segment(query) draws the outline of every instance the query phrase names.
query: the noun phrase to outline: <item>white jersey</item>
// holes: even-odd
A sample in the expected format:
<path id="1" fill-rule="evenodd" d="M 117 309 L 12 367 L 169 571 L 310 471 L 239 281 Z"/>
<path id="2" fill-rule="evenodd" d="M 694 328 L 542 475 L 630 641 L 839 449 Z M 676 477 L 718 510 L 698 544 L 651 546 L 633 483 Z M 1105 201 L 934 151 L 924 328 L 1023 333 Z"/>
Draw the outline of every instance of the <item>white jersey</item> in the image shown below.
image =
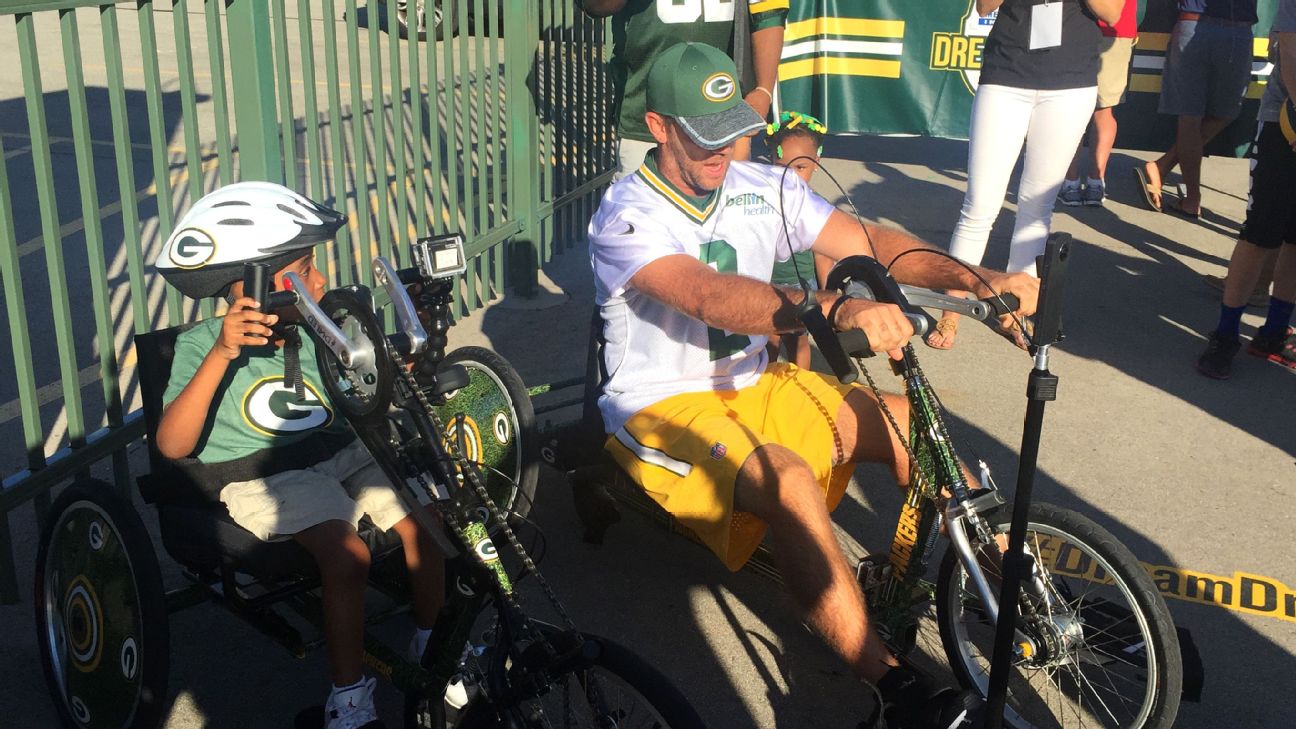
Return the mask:
<path id="1" fill-rule="evenodd" d="M 783 174 L 784 168 L 745 162 L 731 163 L 722 186 L 703 200 L 683 194 L 658 174 L 652 153 L 637 172 L 610 186 L 589 226 L 596 301 L 600 307 L 604 336 L 603 363 L 607 376 L 599 403 L 607 432 L 616 431 L 636 411 L 668 397 L 687 392 L 737 389 L 754 384 L 767 365 L 766 336 L 738 334 L 713 328 L 631 288 L 629 282 L 642 266 L 664 256 L 682 254 L 700 259 L 722 273 L 738 274 L 768 283 L 775 260 L 786 260 L 792 253 L 809 249 L 835 208 L 812 191 L 795 173 Z"/>

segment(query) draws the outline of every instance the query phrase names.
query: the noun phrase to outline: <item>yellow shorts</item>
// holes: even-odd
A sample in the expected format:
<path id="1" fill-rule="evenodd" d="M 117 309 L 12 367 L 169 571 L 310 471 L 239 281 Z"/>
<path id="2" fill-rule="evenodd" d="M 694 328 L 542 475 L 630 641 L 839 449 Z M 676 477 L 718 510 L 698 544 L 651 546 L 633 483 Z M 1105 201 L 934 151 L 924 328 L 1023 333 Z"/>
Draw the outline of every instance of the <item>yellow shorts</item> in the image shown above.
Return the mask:
<path id="1" fill-rule="evenodd" d="M 610 436 L 605 445 L 617 462 L 654 500 L 696 534 L 732 570 L 740 569 L 760 545 L 768 525 L 750 513 L 733 511 L 736 474 L 748 456 L 760 445 L 779 444 L 802 456 L 822 486 L 829 511 L 840 502 L 854 465 L 843 464 L 842 445 L 834 420 L 851 386 L 840 385 L 830 377 L 777 362 L 753 386 L 739 390 L 686 393 L 668 398 L 635 413 L 620 430 Z"/>

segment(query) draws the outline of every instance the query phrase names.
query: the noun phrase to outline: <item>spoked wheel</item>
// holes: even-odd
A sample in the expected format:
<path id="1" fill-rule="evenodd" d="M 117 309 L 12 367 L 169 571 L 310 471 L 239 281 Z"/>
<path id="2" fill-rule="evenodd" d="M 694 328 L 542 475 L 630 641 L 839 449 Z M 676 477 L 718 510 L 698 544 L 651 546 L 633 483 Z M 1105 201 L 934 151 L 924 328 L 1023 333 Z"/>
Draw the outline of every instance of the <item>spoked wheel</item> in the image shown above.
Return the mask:
<path id="1" fill-rule="evenodd" d="M 169 661 L 169 630 L 164 589 L 157 559 L 141 518 L 106 482 L 87 480 L 70 485 L 53 504 L 37 553 L 34 598 L 40 655 L 47 683 L 65 727 L 150 729 L 160 724 L 167 696 Z"/>
<path id="2" fill-rule="evenodd" d="M 572 728 L 665 729 L 700 728 L 704 725 L 685 697 L 660 673 L 627 649 L 608 640 L 586 634 L 587 649 L 594 655 L 592 666 L 561 675 L 544 694 L 513 709 L 512 713 L 527 729 Z M 482 698 L 470 705 L 461 720 L 454 724 L 454 729 L 483 729 L 508 725 L 506 713 Z"/>
<path id="3" fill-rule="evenodd" d="M 386 413 L 392 399 L 393 373 L 384 333 L 369 303 L 354 291 L 346 289 L 337 289 L 326 292 L 319 303 L 321 309 L 342 331 L 347 338 L 360 345 L 359 358 L 346 367 L 323 342 L 315 341 L 316 357 L 324 387 L 332 403 L 347 417 L 363 420 Z"/>
<path id="4" fill-rule="evenodd" d="M 539 473 L 538 450 L 536 446 L 534 410 L 527 390 L 519 376 L 507 360 L 489 349 L 478 347 L 463 347 L 450 352 L 441 366 L 460 365 L 468 371 L 469 381 L 466 386 L 445 395 L 443 404 L 435 407 L 450 442 L 458 443 L 457 415 L 463 412 L 465 456 L 468 460 L 479 464 L 487 489 L 498 507 L 513 516 L 526 517 L 532 505 Z"/>
<path id="5" fill-rule="evenodd" d="M 1075 512 L 1042 503 L 1031 507 L 1026 544 L 1043 570 L 1041 583 L 1051 596 L 1047 606 L 1031 597 L 1023 597 L 1038 608 L 1032 617 L 1019 617 L 1017 630 L 1032 641 L 1031 653 L 1015 659 L 1006 702 L 1005 724 L 1014 727 L 1101 727 L 1129 729 L 1170 728 L 1180 702 L 1183 672 L 1176 630 L 1162 596 L 1134 556 L 1107 531 Z M 982 607 L 983 603 L 952 547 L 942 561 L 937 588 L 937 615 L 943 643 L 952 668 L 962 685 L 987 693 L 995 628 Z M 1000 583 L 996 559 L 985 555 L 974 534 L 970 535 L 980 563 L 996 592 Z M 1012 512 L 1008 506 L 984 515 L 996 533 L 1007 533 Z"/>

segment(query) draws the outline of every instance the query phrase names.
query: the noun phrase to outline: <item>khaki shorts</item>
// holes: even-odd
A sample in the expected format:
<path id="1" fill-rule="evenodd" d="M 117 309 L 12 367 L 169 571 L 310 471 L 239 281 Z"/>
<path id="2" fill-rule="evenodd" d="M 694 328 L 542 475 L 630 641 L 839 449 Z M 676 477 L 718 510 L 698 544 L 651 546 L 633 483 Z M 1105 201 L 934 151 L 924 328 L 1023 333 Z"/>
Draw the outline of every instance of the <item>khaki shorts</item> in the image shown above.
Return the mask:
<path id="1" fill-rule="evenodd" d="M 823 489 L 830 512 L 840 502 L 855 466 L 841 463 L 841 442 L 834 420 L 851 386 L 840 385 L 826 376 L 784 363 L 772 364 L 755 385 L 740 390 L 687 393 L 668 398 L 634 414 L 621 429 L 608 438 L 606 446 L 617 462 L 658 504 L 691 530 L 732 570 L 740 569 L 757 549 L 767 530 L 766 523 L 749 513 L 733 511 L 736 474 L 750 454 L 760 445 L 779 444 L 799 454 L 809 465 Z"/>
<path id="2" fill-rule="evenodd" d="M 1102 109 L 1116 106 L 1124 101 L 1129 79 L 1134 39 L 1103 36 L 1100 43 L 1099 68 L 1097 80 L 1098 95 L 1097 108 Z"/>
<path id="3" fill-rule="evenodd" d="M 366 513 L 377 527 L 386 531 L 410 513 L 391 487 L 391 482 L 361 443 L 357 439 L 328 459 L 306 469 L 285 471 L 265 478 L 227 484 L 220 493 L 220 500 L 226 505 L 233 520 L 263 541 L 283 541 L 308 528 L 331 520 L 346 521 L 355 526 Z"/>

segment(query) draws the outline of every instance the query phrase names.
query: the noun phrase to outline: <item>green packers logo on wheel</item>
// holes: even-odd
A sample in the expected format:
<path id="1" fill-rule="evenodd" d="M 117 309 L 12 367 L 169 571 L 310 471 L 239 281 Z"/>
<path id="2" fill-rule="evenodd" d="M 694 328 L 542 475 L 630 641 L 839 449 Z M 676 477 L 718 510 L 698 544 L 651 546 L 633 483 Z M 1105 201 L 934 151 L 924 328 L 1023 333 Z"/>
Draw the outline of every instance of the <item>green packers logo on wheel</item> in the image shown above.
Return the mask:
<path id="1" fill-rule="evenodd" d="M 333 411 L 326 405 L 318 390 L 309 382 L 305 383 L 305 400 L 298 401 L 296 392 L 284 382 L 282 375 L 260 379 L 249 388 L 243 399 L 242 408 L 245 421 L 257 431 L 271 437 L 289 435 L 329 425 L 334 417 Z"/>

